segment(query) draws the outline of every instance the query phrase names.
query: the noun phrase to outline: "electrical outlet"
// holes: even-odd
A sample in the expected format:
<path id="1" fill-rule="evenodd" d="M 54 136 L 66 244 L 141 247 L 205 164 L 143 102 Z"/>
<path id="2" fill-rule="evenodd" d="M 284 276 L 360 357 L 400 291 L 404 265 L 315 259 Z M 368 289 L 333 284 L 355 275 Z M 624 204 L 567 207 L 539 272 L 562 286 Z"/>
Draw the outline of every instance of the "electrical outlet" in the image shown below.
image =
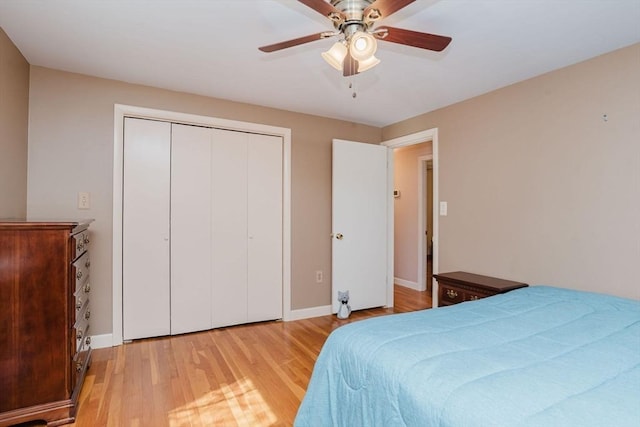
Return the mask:
<path id="1" fill-rule="evenodd" d="M 78 195 L 78 209 L 90 209 L 90 193 L 88 192 L 79 192 Z"/>
<path id="2" fill-rule="evenodd" d="M 316 283 L 322 283 L 323 281 L 323 271 L 319 270 L 317 271 L 316 272 Z"/>

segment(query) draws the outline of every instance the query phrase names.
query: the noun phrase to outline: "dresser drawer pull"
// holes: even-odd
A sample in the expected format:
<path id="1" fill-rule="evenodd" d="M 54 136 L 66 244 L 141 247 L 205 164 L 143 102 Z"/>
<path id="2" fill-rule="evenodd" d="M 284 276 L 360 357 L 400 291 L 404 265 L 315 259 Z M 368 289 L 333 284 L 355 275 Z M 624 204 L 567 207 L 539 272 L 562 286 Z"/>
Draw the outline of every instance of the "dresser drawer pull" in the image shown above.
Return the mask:
<path id="1" fill-rule="evenodd" d="M 89 336 L 90 337 L 86 337 L 85 342 L 85 343 L 88 347 L 91 343 L 91 337 Z"/>
<path id="2" fill-rule="evenodd" d="M 88 236 L 86 234 L 83 239 L 83 243 L 88 245 L 90 242 L 90 240 Z"/>
<path id="3" fill-rule="evenodd" d="M 448 289 L 447 292 L 446 291 L 448 297 L 452 299 L 457 297 L 458 295 L 459 294 L 455 291 L 451 289 Z"/>
<path id="4" fill-rule="evenodd" d="M 85 266 L 87 269 L 90 268 L 90 260 L 88 260 L 85 262 Z"/>
<path id="5" fill-rule="evenodd" d="M 470 301 L 474 301 L 479 299 L 479 296 L 475 295 L 471 295 L 469 298 Z"/>
<path id="6" fill-rule="evenodd" d="M 78 271 L 76 275 L 76 277 L 78 280 L 82 278 L 83 274 L 82 275 L 82 271 Z"/>
<path id="7" fill-rule="evenodd" d="M 76 332 L 76 339 L 78 339 L 78 340 L 82 338 L 83 334 L 82 330 L 80 329 L 79 328 Z"/>
<path id="8" fill-rule="evenodd" d="M 83 287 L 85 293 L 89 293 L 90 291 L 90 285 L 88 282 L 84 287 L 84 289 Z"/>
<path id="9" fill-rule="evenodd" d="M 85 319 L 89 319 L 90 317 L 90 310 L 87 310 L 87 311 L 84 316 Z"/>
<path id="10" fill-rule="evenodd" d="M 83 366 L 83 363 L 84 362 L 80 361 L 76 363 L 76 370 L 79 374 L 82 370 Z"/>
<path id="11" fill-rule="evenodd" d="M 82 306 L 82 302 L 81 298 L 78 298 L 78 299 L 75 306 L 76 308 L 76 310 L 80 310 Z"/>
<path id="12" fill-rule="evenodd" d="M 81 252 L 84 248 L 84 243 L 82 240 L 80 243 L 79 241 L 76 248 L 77 250 L 77 252 Z"/>

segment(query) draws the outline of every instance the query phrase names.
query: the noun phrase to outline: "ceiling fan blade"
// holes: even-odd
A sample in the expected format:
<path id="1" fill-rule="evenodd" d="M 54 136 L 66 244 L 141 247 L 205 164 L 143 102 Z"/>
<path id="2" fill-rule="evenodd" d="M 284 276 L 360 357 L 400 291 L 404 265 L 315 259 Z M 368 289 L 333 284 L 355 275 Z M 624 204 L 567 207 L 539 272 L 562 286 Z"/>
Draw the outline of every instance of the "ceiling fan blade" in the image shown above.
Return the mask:
<path id="1" fill-rule="evenodd" d="M 442 51 L 448 46 L 452 39 L 451 37 L 432 34 L 397 28 L 391 27 L 379 27 L 373 34 L 378 39 L 386 41 L 435 51 Z"/>
<path id="2" fill-rule="evenodd" d="M 318 40 L 327 37 L 327 32 L 322 32 L 320 33 L 314 34 L 297 38 L 265 46 L 259 47 L 260 51 L 268 53 L 299 45 Z"/>
<path id="3" fill-rule="evenodd" d="M 364 10 L 363 16 L 365 17 L 365 20 L 372 21 L 377 19 L 386 18 L 401 9 L 414 2 L 416 0 L 376 0 Z M 377 10 L 379 13 L 374 14 L 373 16 L 379 16 L 375 18 L 370 17 L 371 12 Z"/>
<path id="4" fill-rule="evenodd" d="M 345 15 L 328 2 L 324 0 L 298 0 L 299 2 L 304 4 L 314 10 L 326 17 L 334 21 L 342 21 L 345 19 Z"/>
<path id="5" fill-rule="evenodd" d="M 343 76 L 348 77 L 353 75 L 358 74 L 358 62 L 351 54 L 349 50 L 344 58 L 343 67 Z"/>

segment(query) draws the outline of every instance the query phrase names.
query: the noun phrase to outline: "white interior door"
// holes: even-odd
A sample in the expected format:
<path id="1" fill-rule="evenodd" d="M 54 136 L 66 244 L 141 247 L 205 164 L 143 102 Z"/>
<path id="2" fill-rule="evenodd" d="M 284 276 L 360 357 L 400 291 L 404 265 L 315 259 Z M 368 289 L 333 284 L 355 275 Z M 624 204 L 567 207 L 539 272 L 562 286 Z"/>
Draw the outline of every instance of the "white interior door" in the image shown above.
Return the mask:
<path id="1" fill-rule="evenodd" d="M 171 176 L 171 333 L 176 334 L 211 329 L 211 205 L 212 201 L 211 180 L 211 129 L 188 125 L 172 124 Z"/>
<path id="2" fill-rule="evenodd" d="M 387 226 L 388 210 L 387 165 L 389 149 L 385 146 L 338 140 L 333 140 L 332 224 L 333 236 L 332 243 L 332 294 L 333 312 L 337 312 L 339 304 L 337 300 L 338 291 L 349 291 L 351 308 L 355 310 L 387 305 L 387 279 L 388 243 Z"/>
<path id="3" fill-rule="evenodd" d="M 122 308 L 124 340 L 166 335 L 170 334 L 170 278 L 169 274 L 170 226 L 169 218 L 170 198 L 170 156 L 171 136 L 170 123 L 140 119 L 126 118 L 124 126 L 123 177 L 124 182 L 123 199 L 123 303 Z"/>

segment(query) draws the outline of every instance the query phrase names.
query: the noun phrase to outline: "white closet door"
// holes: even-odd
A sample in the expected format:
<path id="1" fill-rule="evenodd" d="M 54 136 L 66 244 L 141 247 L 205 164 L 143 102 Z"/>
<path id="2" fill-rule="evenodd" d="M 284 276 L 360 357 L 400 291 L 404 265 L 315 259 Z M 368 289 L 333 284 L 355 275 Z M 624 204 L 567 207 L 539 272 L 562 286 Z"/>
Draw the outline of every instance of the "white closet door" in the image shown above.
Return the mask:
<path id="1" fill-rule="evenodd" d="M 166 335 L 170 333 L 169 233 L 170 181 L 170 123 L 139 119 L 125 118 L 124 130 L 123 252 L 123 336 L 124 340 Z"/>
<path id="2" fill-rule="evenodd" d="M 247 322 L 247 146 L 246 133 L 212 129 L 212 172 L 211 179 L 213 200 L 211 221 L 212 229 L 212 237 L 211 241 L 213 262 L 212 275 L 212 327 L 219 327 L 243 323 Z"/>
<path id="3" fill-rule="evenodd" d="M 248 322 L 277 319 L 282 317 L 282 138 L 264 135 L 251 135 L 248 145 L 248 223 Z"/>
<path id="4" fill-rule="evenodd" d="M 211 129 L 193 126 L 172 124 L 171 177 L 171 333 L 176 334 L 211 329 L 211 172 Z"/>

